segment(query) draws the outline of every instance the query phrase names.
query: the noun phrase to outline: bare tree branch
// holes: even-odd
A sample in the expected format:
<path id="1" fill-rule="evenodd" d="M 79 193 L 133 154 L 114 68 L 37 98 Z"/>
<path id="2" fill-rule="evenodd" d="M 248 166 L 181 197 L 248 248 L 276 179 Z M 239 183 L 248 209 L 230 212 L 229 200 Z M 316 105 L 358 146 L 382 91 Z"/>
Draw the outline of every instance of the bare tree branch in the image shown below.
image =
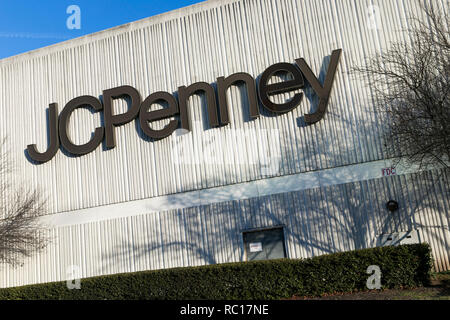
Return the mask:
<path id="1" fill-rule="evenodd" d="M 393 157 L 401 156 L 406 158 L 411 164 L 417 164 L 421 167 L 438 164 L 449 168 L 450 152 L 450 109 L 448 96 L 450 91 L 449 79 L 450 75 L 450 47 L 449 16 L 447 11 L 441 11 L 431 4 L 421 6 L 426 17 L 425 21 L 415 17 L 410 18 L 411 26 L 407 31 L 410 36 L 410 43 L 393 43 L 388 50 L 367 59 L 365 65 L 354 67 L 351 72 L 362 76 L 367 79 L 374 93 L 375 108 L 384 113 L 389 124 L 385 137 L 385 146 L 389 155 Z"/>
<path id="2" fill-rule="evenodd" d="M 49 240 L 46 236 L 44 227 L 39 224 L 39 217 L 45 213 L 45 203 L 38 190 L 28 190 L 24 188 L 14 189 L 8 181 L 11 177 L 12 172 L 10 164 L 7 158 L 7 152 L 5 149 L 5 140 L 0 142 L 0 190 L 1 194 L 0 201 L 0 263 L 4 263 L 16 266 L 21 264 L 24 258 L 32 255 L 45 248 Z"/>

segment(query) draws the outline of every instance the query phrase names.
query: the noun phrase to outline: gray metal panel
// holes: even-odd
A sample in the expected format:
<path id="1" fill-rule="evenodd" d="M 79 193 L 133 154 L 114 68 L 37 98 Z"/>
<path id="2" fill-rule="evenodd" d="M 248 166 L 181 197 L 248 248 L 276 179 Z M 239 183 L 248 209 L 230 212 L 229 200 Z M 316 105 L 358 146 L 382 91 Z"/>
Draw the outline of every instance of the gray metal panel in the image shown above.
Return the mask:
<path id="1" fill-rule="evenodd" d="M 68 266 L 77 265 L 81 268 L 83 277 L 132 271 L 244 261 L 244 252 L 242 232 L 251 229 L 284 226 L 287 258 L 303 258 L 336 252 L 377 246 L 377 237 L 383 234 L 419 230 L 419 242 L 427 242 L 432 246 L 435 270 L 448 270 L 450 266 L 449 200 L 450 196 L 449 170 L 436 170 L 431 172 L 385 178 L 273 195 L 256 198 L 223 202 L 190 208 L 178 209 L 57 228 L 50 231 L 55 240 L 44 253 L 26 260 L 24 266 L 15 269 L 5 266 L 0 267 L 0 287 L 63 280 L 67 277 L 66 271 Z M 386 201 L 391 198 L 399 201 L 399 211 L 391 214 L 385 207 Z"/>
<path id="2" fill-rule="evenodd" d="M 9 136 L 10 158 L 26 184 L 42 188 L 49 196 L 48 209 L 50 213 L 73 210 L 185 191 L 265 178 L 261 163 L 250 164 L 252 155 L 262 154 L 267 144 L 269 157 L 281 153 L 280 168 L 268 176 L 289 174 L 383 159 L 379 133 L 384 124 L 371 108 L 371 90 L 348 74 L 349 66 L 363 62 L 364 57 L 387 46 L 390 40 L 408 40 L 400 30 L 406 26 L 406 12 L 417 12 L 420 1 L 368 0 L 361 1 L 227 0 L 209 2 L 76 39 L 0 61 L 0 136 Z M 215 82 L 217 77 L 243 71 L 257 77 L 271 64 L 304 57 L 316 73 L 325 69 L 332 49 L 344 48 L 327 114 L 317 125 L 299 128 L 298 120 L 311 109 L 312 91 L 308 90 L 301 106 L 292 112 L 276 117 L 268 117 L 265 110 L 258 120 L 249 121 L 247 100 L 243 99 L 239 88 L 231 88 L 227 94 L 230 102 L 230 126 L 205 130 L 207 126 L 203 100 L 198 96 L 192 97 L 190 107 L 195 125 L 191 134 L 179 138 L 175 135 L 153 143 L 141 138 L 143 132 L 132 123 L 116 128 L 117 148 L 103 152 L 101 147 L 87 156 L 72 158 L 59 152 L 51 162 L 39 166 L 30 164 L 23 155 L 26 144 L 35 143 L 42 149 L 47 143 L 45 110 L 50 102 L 57 102 L 61 111 L 66 102 L 79 95 L 101 96 L 102 90 L 125 84 L 135 86 L 144 97 L 158 90 L 175 92 L 180 85 L 188 85 L 196 81 Z M 85 142 L 100 121 L 100 115 L 77 109 L 70 123 L 70 132 L 76 142 Z M 367 7 L 374 4 L 378 5 L 382 22 L 380 29 L 367 28 Z M 210 144 L 232 164 L 207 164 L 205 157 Z M 174 156 L 185 153 L 190 158 L 202 160 L 200 164 L 176 164 Z M 233 137 L 231 129 L 241 129 L 252 134 L 248 137 Z M 280 135 L 275 144 L 270 141 L 269 129 L 279 129 Z M 116 112 L 125 110 L 125 103 L 117 101 Z M 226 141 L 234 145 L 224 151 L 220 144 Z M 284 93 L 277 101 L 290 97 Z"/>
<path id="3" fill-rule="evenodd" d="M 380 131 L 385 124 L 371 108 L 371 91 L 347 73 L 351 65 L 362 62 L 367 55 L 387 47 L 392 40 L 408 41 L 407 36 L 398 30 L 406 27 L 405 13 L 418 11 L 420 1 L 400 0 L 325 1 L 307 0 L 225 0 L 209 2 L 66 42 L 0 61 L 0 136 L 8 136 L 9 157 L 18 172 L 12 183 L 41 187 L 48 197 L 48 211 L 53 213 L 265 178 L 261 164 L 248 165 L 251 155 L 262 153 L 264 143 L 269 146 L 269 157 L 281 152 L 280 171 L 271 175 L 284 175 L 383 159 Z M 449 231 L 449 172 L 441 171 L 386 178 L 204 206 L 197 208 L 179 209 L 52 229 L 48 232 L 55 239 L 45 253 L 32 257 L 19 269 L 0 266 L 0 286 L 10 286 L 67 279 L 66 270 L 70 264 L 80 265 L 83 277 L 122 272 L 244 260 L 241 230 L 286 224 L 287 253 L 291 259 L 373 246 L 377 234 L 418 229 L 422 240 L 432 245 L 438 271 L 449 269 L 450 236 Z M 322 121 L 311 127 L 298 127 L 297 120 L 311 109 L 307 98 L 297 110 L 278 117 L 261 116 L 258 120 L 248 121 L 247 104 L 237 87 L 228 92 L 231 109 L 229 127 L 204 130 L 206 116 L 200 97 L 192 97 L 190 107 L 195 125 L 192 134 L 150 142 L 140 138 L 133 123 L 117 128 L 117 148 L 109 151 L 98 150 L 83 157 L 71 158 L 59 152 L 51 162 L 38 166 L 30 164 L 23 155 L 26 144 L 35 143 L 42 148 L 47 143 L 45 110 L 50 102 L 59 102 L 60 110 L 67 101 L 80 95 L 100 96 L 102 90 L 125 84 L 133 85 L 145 96 L 158 90 L 176 91 L 178 86 L 200 81 L 213 82 L 219 77 L 242 71 L 258 77 L 270 64 L 304 57 L 316 73 L 323 68 L 324 58 L 337 48 L 344 49 L 327 113 Z M 70 124 L 70 131 L 75 141 L 84 143 L 101 120 L 99 116 L 79 109 Z M 221 151 L 230 165 L 204 164 L 207 147 L 211 141 L 217 147 L 223 140 L 234 147 Z M 367 29 L 367 6 L 378 5 L 382 21 L 381 29 Z M 201 165 L 176 164 L 174 157 L 184 152 L 192 158 L 202 159 Z M 388 215 L 384 206 L 388 198 L 395 198 L 401 204 L 399 213 Z M 247 138 L 235 137 L 228 128 L 256 131 Z M 265 129 L 278 129 L 281 138 L 274 143 Z M 117 112 L 126 108 L 123 102 L 116 106 Z M 432 1 L 441 7 L 442 1 Z M 305 94 L 311 99 L 311 90 Z"/>

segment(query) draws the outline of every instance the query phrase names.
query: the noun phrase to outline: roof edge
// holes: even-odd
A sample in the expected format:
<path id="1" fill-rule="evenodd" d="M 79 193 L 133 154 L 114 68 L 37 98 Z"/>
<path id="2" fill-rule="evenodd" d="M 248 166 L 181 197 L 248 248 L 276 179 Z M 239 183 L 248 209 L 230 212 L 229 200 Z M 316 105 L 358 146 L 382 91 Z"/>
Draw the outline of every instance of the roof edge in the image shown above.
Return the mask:
<path id="1" fill-rule="evenodd" d="M 242 0 L 203 0 L 202 2 L 183 7 L 131 22 L 85 35 L 63 41 L 47 46 L 35 49 L 12 56 L 0 59 L 0 67 L 22 61 L 25 59 L 34 58 L 55 52 L 59 49 L 68 49 L 94 41 L 100 40 L 108 37 L 114 30 L 126 32 L 138 29 L 145 25 L 149 26 L 165 22 L 182 17 L 186 17 L 217 6 L 217 4 L 227 4 L 240 1 Z"/>

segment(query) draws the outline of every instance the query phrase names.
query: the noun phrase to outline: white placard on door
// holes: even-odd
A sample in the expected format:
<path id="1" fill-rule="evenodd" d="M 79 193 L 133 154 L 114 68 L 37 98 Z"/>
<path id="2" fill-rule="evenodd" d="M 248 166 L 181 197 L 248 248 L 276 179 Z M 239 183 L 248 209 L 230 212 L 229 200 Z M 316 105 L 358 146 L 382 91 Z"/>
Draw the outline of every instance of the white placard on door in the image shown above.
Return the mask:
<path id="1" fill-rule="evenodd" d="M 262 250 L 262 244 L 261 242 L 258 242 L 254 243 L 250 243 L 249 246 L 250 252 L 261 252 Z"/>

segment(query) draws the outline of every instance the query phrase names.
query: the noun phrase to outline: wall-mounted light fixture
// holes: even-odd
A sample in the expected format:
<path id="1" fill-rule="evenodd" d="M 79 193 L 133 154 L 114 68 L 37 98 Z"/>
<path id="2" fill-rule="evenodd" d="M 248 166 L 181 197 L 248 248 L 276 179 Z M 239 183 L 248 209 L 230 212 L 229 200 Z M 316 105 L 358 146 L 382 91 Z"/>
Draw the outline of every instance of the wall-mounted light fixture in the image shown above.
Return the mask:
<path id="1" fill-rule="evenodd" d="M 398 210 L 398 202 L 394 200 L 389 200 L 386 204 L 387 209 L 391 212 L 394 212 Z"/>

